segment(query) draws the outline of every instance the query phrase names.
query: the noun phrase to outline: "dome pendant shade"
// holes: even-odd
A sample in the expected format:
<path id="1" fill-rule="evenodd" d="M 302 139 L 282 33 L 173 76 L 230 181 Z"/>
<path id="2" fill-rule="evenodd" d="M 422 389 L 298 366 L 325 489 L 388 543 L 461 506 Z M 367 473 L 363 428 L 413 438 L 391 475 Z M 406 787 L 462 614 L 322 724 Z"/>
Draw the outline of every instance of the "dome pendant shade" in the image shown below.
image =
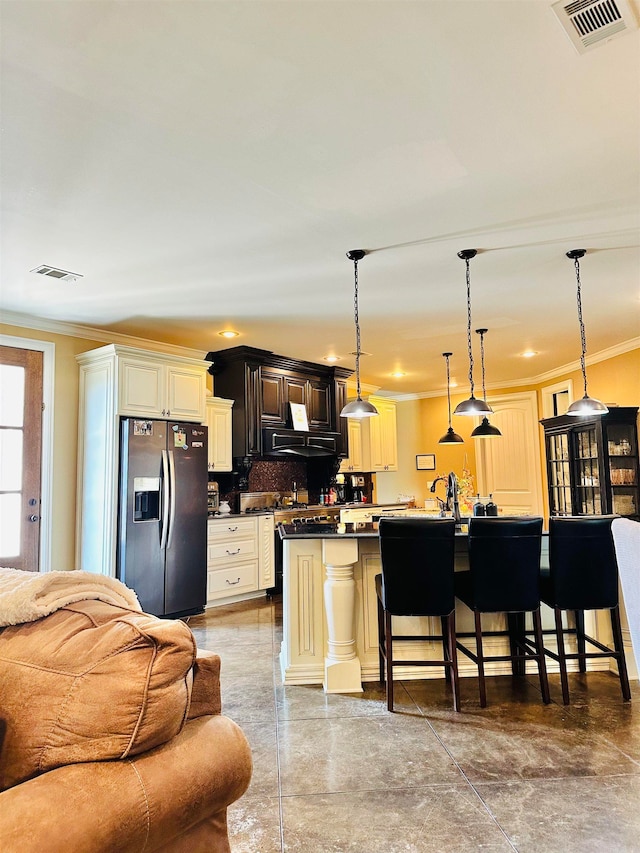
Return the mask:
<path id="1" fill-rule="evenodd" d="M 585 396 L 571 404 L 567 410 L 566 414 L 568 415 L 585 417 L 595 415 L 605 415 L 608 411 L 608 407 L 598 400 L 585 395 Z"/>
<path id="2" fill-rule="evenodd" d="M 361 397 L 360 368 L 361 347 L 360 336 L 358 289 L 358 263 L 367 253 L 361 249 L 355 249 L 347 252 L 347 257 L 354 263 L 354 317 L 356 333 L 356 360 L 355 364 L 356 382 L 356 399 L 345 405 L 340 413 L 341 417 L 362 419 L 379 415 L 375 406 Z"/>
<path id="3" fill-rule="evenodd" d="M 598 400 L 588 396 L 586 366 L 585 358 L 586 354 L 586 337 L 582 311 L 580 268 L 580 260 L 586 253 L 586 249 L 573 249 L 566 253 L 567 257 L 574 262 L 577 287 L 577 310 L 581 341 L 581 357 L 580 362 L 584 388 L 584 396 L 579 400 L 573 402 L 569 407 L 566 414 L 572 416 L 584 417 L 607 414 L 608 407 Z"/>
<path id="4" fill-rule="evenodd" d="M 486 416 L 484 417 L 481 423 L 471 432 L 471 437 L 491 438 L 492 437 L 501 437 L 502 434 L 498 428 L 490 423 Z"/>
<path id="5" fill-rule="evenodd" d="M 440 438 L 438 443 L 443 444 L 464 443 L 464 439 L 458 434 L 454 432 L 453 428 L 450 426 L 445 434 Z"/>
<path id="6" fill-rule="evenodd" d="M 465 400 L 458 404 L 454 411 L 454 414 L 459 415 L 477 416 L 480 415 L 485 416 L 493 413 L 493 411 L 489 405 L 484 401 L 476 398 L 472 395 L 469 399 Z"/>
<path id="7" fill-rule="evenodd" d="M 340 417 L 355 418 L 362 418 L 375 416 L 379 414 L 376 408 L 369 402 L 360 397 L 346 404 L 340 413 Z"/>

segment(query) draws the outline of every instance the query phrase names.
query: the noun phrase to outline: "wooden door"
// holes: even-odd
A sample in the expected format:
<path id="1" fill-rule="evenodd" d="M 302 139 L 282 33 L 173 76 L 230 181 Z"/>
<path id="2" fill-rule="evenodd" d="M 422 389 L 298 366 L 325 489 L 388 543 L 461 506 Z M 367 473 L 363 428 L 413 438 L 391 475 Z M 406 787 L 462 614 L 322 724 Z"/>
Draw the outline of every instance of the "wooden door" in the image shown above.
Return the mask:
<path id="1" fill-rule="evenodd" d="M 478 489 L 483 496 L 491 494 L 502 515 L 543 515 L 539 437 L 537 405 L 535 391 L 488 399 L 494 413 L 490 418 L 491 423 L 500 429 L 502 436 L 494 438 L 475 438 L 478 481 Z"/>
<path id="2" fill-rule="evenodd" d="M 37 572 L 39 568 L 41 487 L 43 380 L 43 354 L 39 351 L 2 346 L 0 350 L 0 565 Z"/>

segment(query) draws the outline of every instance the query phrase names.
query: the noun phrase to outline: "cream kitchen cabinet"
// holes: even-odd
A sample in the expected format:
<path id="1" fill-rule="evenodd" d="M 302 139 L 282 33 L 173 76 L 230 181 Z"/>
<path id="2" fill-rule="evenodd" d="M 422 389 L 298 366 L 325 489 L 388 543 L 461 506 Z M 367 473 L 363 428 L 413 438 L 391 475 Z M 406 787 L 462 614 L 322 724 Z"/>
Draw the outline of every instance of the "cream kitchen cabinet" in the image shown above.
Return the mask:
<path id="1" fill-rule="evenodd" d="M 255 515 L 250 517 L 240 516 L 211 518 L 208 522 L 207 587 L 207 605 L 218 604 L 225 600 L 234 601 L 256 597 L 263 590 L 274 586 L 274 532 L 273 515 Z"/>
<path id="2" fill-rule="evenodd" d="M 341 473 L 362 472 L 366 470 L 363 466 L 362 439 L 362 420 L 350 418 L 347 425 L 348 433 L 348 457 L 342 460 L 339 470 Z"/>
<path id="3" fill-rule="evenodd" d="M 360 419 L 349 419 L 349 457 L 342 462 L 339 470 L 343 473 L 356 472 L 381 472 L 398 470 L 396 410 L 396 402 L 380 397 L 369 396 L 368 400 L 375 406 L 379 413 L 377 416 Z"/>
<path id="4" fill-rule="evenodd" d="M 363 456 L 366 467 L 363 469 L 368 472 L 398 471 L 397 444 L 396 402 L 384 398 L 369 397 L 369 401 L 377 408 L 380 415 L 364 419 L 363 428 Z"/>
<path id="5" fill-rule="evenodd" d="M 154 352 L 144 357 L 127 355 L 117 351 L 118 369 L 118 411 L 122 416 L 144 416 L 152 418 L 194 421 L 202 423 L 205 419 L 206 383 L 206 366 L 205 362 L 186 363 L 182 361 L 178 362 L 172 357 L 160 358 Z"/>
<path id="6" fill-rule="evenodd" d="M 208 470 L 214 472 L 232 471 L 232 409 L 234 401 L 215 397 L 209 397 L 206 402 L 206 417 L 205 422 L 208 428 Z"/>

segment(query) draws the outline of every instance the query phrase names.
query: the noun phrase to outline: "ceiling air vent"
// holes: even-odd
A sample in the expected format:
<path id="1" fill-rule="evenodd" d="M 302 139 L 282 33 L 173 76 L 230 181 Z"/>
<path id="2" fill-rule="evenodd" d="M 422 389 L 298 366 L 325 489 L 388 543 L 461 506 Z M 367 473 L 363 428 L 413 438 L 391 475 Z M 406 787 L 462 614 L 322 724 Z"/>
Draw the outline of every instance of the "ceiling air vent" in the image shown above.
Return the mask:
<path id="1" fill-rule="evenodd" d="M 630 31 L 638 29 L 638 24 L 629 0 L 573 0 L 569 2 L 561 0 L 551 6 L 577 51 L 582 54 L 604 42 L 620 36 Z"/>
<path id="2" fill-rule="evenodd" d="M 75 281 L 83 277 L 82 275 L 74 273 L 50 266 L 46 265 L 42 265 L 31 270 L 30 272 L 49 277 L 62 281 Z"/>

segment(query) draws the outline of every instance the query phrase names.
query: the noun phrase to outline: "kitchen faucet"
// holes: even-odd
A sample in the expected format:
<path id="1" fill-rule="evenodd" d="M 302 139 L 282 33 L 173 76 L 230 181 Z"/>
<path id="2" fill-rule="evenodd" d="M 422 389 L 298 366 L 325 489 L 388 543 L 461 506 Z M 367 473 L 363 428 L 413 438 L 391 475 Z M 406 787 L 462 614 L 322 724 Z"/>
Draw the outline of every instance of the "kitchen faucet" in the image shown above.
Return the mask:
<path id="1" fill-rule="evenodd" d="M 457 478 L 454 472 L 450 472 L 447 477 L 442 476 L 435 479 L 431 484 L 430 491 L 435 493 L 437 483 L 440 481 L 446 482 L 447 486 L 446 497 L 446 503 L 439 498 L 437 498 L 441 508 L 441 514 L 443 515 L 447 512 L 451 513 L 455 520 L 459 522 L 461 519 L 458 494 L 458 485 Z"/>

